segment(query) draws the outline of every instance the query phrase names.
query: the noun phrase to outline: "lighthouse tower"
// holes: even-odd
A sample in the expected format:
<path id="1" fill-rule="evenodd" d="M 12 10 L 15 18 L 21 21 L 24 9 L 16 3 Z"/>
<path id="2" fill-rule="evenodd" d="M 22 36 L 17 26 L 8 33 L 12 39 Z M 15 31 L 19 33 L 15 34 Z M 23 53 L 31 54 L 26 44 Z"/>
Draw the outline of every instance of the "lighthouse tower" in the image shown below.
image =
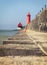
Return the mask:
<path id="1" fill-rule="evenodd" d="M 28 12 L 26 20 L 26 24 L 28 25 L 31 21 L 31 17 L 30 12 Z"/>
<path id="2" fill-rule="evenodd" d="M 29 11 L 26 17 L 26 26 L 24 30 L 23 29 L 23 33 L 24 31 L 25 33 L 28 27 L 28 25 L 31 21 L 31 16 Z"/>

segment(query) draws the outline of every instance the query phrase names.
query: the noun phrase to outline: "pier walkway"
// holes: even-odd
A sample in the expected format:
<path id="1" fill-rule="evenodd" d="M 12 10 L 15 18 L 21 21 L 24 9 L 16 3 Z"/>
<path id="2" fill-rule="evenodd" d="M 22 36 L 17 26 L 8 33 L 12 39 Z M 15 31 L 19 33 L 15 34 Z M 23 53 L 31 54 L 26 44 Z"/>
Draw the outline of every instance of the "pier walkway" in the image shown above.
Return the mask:
<path id="1" fill-rule="evenodd" d="M 35 44 L 34 40 L 33 41 L 31 35 L 27 34 L 27 33 L 23 33 L 23 32 L 19 33 L 19 34 L 17 34 L 15 36 L 8 38 L 8 40 L 3 41 L 3 44 L 1 48 L 2 48 L 3 51 L 2 53 L 3 56 L 7 55 L 6 56 L 12 55 L 15 56 L 16 55 L 17 56 L 18 55 L 19 56 L 20 55 L 20 56 L 28 56 L 28 55 L 44 55 L 44 53 L 41 51 L 40 48 L 37 46 L 37 44 Z M 30 36 L 30 37 L 29 36 Z M 30 37 L 31 37 L 31 38 Z M 0 55 L 1 55 L 1 54 Z"/>
<path id="2" fill-rule="evenodd" d="M 10 37 L 7 40 L 3 41 L 3 45 L 0 45 L 0 65 L 5 65 L 5 64 L 7 65 L 8 64 L 8 65 L 23 65 L 24 62 L 24 65 L 27 65 L 28 64 L 28 65 L 36 65 L 36 64 L 38 65 L 44 65 L 45 64 L 46 65 L 47 64 L 47 62 L 45 62 L 45 59 L 47 61 L 47 56 L 46 56 L 46 53 L 42 51 L 43 49 L 40 49 L 40 47 L 37 44 L 40 44 L 45 50 L 47 52 L 47 40 L 46 39 L 44 39 L 45 36 L 47 35 L 47 33 L 45 35 L 43 34 L 40 35 L 40 33 L 37 34 L 34 31 L 29 31 L 28 29 L 26 33 L 23 32 L 20 32 L 15 35 L 16 36 Z M 38 42 L 38 39 L 41 43 Z M 34 38 L 35 42 L 33 41 Z M 36 41 L 37 41 L 37 44 L 36 44 Z M 44 35 L 44 37 L 42 37 Z M 40 59 L 40 57 L 42 58 Z M 37 60 L 39 60 L 37 61 Z M 43 39 L 42 38 L 43 38 Z M 44 39 L 44 40 L 43 39 Z M 41 61 L 40 60 L 41 60 Z M 37 64 L 38 63 L 38 64 Z M 42 63 L 42 64 L 41 64 Z"/>

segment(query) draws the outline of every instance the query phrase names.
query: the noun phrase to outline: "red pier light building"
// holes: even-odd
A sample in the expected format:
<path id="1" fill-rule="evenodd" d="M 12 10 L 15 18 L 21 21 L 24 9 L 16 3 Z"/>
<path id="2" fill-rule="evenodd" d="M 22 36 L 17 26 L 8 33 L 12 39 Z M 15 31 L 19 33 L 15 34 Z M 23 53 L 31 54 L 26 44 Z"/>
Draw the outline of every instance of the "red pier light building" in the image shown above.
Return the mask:
<path id="1" fill-rule="evenodd" d="M 26 22 L 27 26 L 31 21 L 31 17 L 30 12 L 28 12 Z"/>
<path id="2" fill-rule="evenodd" d="M 21 21 L 18 25 L 19 28 L 22 28 L 22 24 Z"/>

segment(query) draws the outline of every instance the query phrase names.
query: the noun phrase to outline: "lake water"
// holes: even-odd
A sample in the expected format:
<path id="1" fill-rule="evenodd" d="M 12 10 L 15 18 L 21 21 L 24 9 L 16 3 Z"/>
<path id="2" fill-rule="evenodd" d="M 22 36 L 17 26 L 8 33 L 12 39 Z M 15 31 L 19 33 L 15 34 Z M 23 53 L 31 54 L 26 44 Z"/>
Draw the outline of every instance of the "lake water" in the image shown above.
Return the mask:
<path id="1" fill-rule="evenodd" d="M 11 36 L 15 35 L 18 31 L 10 30 L 5 31 L 7 30 L 0 30 L 0 36 Z"/>
<path id="2" fill-rule="evenodd" d="M 4 40 L 7 40 L 8 38 L 8 37 L 16 35 L 16 33 L 19 31 L 7 30 L 0 30 L 0 44 L 2 44 Z"/>

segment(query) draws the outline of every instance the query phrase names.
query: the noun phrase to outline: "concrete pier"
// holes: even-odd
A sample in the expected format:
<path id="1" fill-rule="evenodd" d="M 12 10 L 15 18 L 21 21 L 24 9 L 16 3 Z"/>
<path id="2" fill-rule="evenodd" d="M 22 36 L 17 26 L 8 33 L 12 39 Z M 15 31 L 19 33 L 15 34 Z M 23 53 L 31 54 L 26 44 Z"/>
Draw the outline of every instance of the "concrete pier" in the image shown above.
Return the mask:
<path id="1" fill-rule="evenodd" d="M 17 34 L 15 36 L 8 38 L 8 40 L 3 41 L 3 45 L 0 45 L 0 65 L 5 65 L 6 64 L 7 65 L 8 64 L 8 65 L 19 65 L 20 64 L 20 65 L 23 65 L 23 63 L 27 65 L 28 64 L 28 65 L 31 65 L 31 64 L 34 65 L 34 64 L 37 65 L 38 62 L 38 65 L 44 65 L 44 63 L 45 63 L 45 65 L 47 64 L 47 62 L 45 62 L 45 59 L 47 61 L 47 57 L 40 49 L 36 44 L 34 44 L 34 42 L 28 37 L 31 36 L 32 37 L 33 36 L 34 37 L 36 34 L 34 34 L 33 32 L 30 32 L 28 31 L 26 33 L 24 32 L 24 33 L 23 32 L 20 32 Z M 34 39 L 37 40 L 38 38 L 35 38 L 40 36 L 36 36 Z M 30 35 L 28 36 L 28 35 Z M 40 61 L 40 60 L 42 60 Z M 24 61 L 26 61 L 24 62 Z M 38 35 L 38 34 L 37 34 Z M 41 57 L 41 58 L 40 58 Z M 34 62 L 33 62 L 34 61 Z M 44 62 L 44 63 L 43 63 Z"/>
<path id="2" fill-rule="evenodd" d="M 8 38 L 8 40 L 3 41 L 3 44 L 1 48 L 3 51 L 3 56 L 7 55 L 5 56 L 7 56 L 11 55 L 9 56 L 13 55 L 17 56 L 17 55 L 21 56 L 32 55 L 44 55 L 41 51 L 34 43 L 28 36 L 26 33 L 20 32 L 21 33 L 17 34 L 14 36 L 10 38 Z M 0 53 L 2 53 L 1 51 Z"/>

